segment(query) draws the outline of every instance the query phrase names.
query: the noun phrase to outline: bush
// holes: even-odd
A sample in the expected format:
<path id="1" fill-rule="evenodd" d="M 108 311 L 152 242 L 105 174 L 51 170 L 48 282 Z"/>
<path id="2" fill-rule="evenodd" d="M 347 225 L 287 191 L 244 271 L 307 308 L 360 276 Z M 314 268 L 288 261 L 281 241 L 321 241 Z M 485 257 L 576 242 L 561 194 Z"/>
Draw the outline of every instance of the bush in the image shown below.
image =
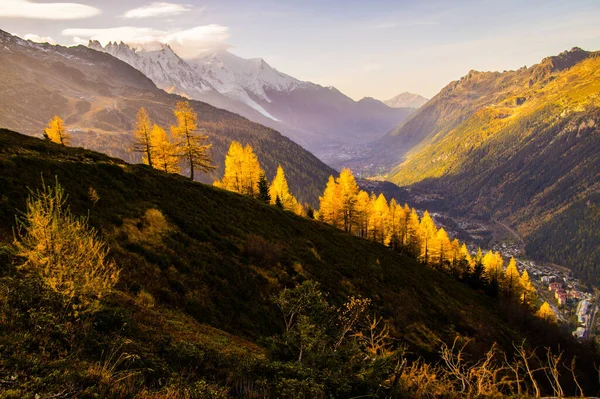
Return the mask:
<path id="1" fill-rule="evenodd" d="M 43 185 L 42 190 L 31 194 L 27 201 L 27 212 L 19 219 L 15 242 L 18 256 L 24 257 L 26 261 L 23 267 L 39 275 L 47 286 L 64 297 L 71 306 L 75 316 L 83 312 L 92 312 L 99 309 L 99 300 L 113 288 L 119 277 L 119 271 L 115 264 L 107 259 L 108 248 L 93 228 L 89 226 L 87 218 L 76 218 L 65 205 L 66 199 L 63 189 L 57 181 L 55 187 Z"/>

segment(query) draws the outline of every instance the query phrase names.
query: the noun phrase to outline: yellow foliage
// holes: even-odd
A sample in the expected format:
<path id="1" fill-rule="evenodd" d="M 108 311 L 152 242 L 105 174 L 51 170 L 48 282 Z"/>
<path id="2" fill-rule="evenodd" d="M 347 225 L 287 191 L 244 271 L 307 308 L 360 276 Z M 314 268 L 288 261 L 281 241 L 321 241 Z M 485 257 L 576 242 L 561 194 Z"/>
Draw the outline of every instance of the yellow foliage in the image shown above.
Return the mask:
<path id="1" fill-rule="evenodd" d="M 161 127 L 155 124 L 154 125 L 151 134 L 153 148 L 152 153 L 152 157 L 154 161 L 152 166 L 167 173 L 180 173 L 179 159 L 177 155 L 177 150 L 170 140 L 165 130 Z"/>
<path id="2" fill-rule="evenodd" d="M 55 143 L 65 145 L 69 145 L 71 137 L 66 131 L 63 120 L 58 116 L 54 116 L 49 122 L 47 126 L 44 130 L 44 137 L 49 140 Z"/>
<path id="3" fill-rule="evenodd" d="M 541 306 L 539 310 L 537 311 L 536 316 L 545 320 L 549 322 L 556 323 L 557 319 L 556 315 L 550 306 L 548 302 L 544 302 Z"/>
<path id="4" fill-rule="evenodd" d="M 269 194 L 271 199 L 271 203 L 275 204 L 278 197 L 284 209 L 292 211 L 298 214 L 302 214 L 302 208 L 296 199 L 289 191 L 288 185 L 283 168 L 279 164 L 275 178 L 273 180 L 269 189 Z"/>
<path id="5" fill-rule="evenodd" d="M 264 172 L 261 167 L 257 157 L 254 153 L 252 148 L 249 144 L 244 147 L 238 141 L 233 141 L 225 158 L 225 168 L 223 180 L 214 182 L 215 186 L 231 191 L 246 195 L 254 196 L 258 196 L 259 192 L 258 184 L 260 177 Z"/>
<path id="6" fill-rule="evenodd" d="M 142 162 L 152 167 L 153 166 L 152 159 L 153 147 L 152 126 L 146 109 L 143 106 L 138 112 L 136 120 L 136 126 L 134 132 L 134 141 L 132 147 L 132 151 L 142 153 Z"/>
<path id="7" fill-rule="evenodd" d="M 340 200 L 341 194 L 339 185 L 335 181 L 334 177 L 330 176 L 325 189 L 323 196 L 319 197 L 320 203 L 319 215 L 321 220 L 336 227 L 341 227 L 342 218 L 341 199 Z"/>
<path id="8" fill-rule="evenodd" d="M 339 187 L 339 200 L 341 201 L 340 205 L 344 229 L 346 231 L 351 232 L 355 216 L 355 210 L 359 188 L 352 173 L 349 168 L 345 168 L 340 172 L 340 176 L 337 178 L 336 182 Z"/>
<path id="9" fill-rule="evenodd" d="M 212 144 L 204 144 L 208 139 L 208 134 L 197 134 L 197 115 L 187 101 L 182 101 L 177 103 L 174 113 L 178 124 L 171 126 L 171 132 L 173 136 L 177 141 L 175 144 L 178 150 L 178 155 L 184 162 L 190 170 L 190 179 L 194 181 L 194 172 L 197 168 L 205 173 L 216 168 L 212 163 L 212 158 L 209 153 Z"/>
<path id="10" fill-rule="evenodd" d="M 71 306 L 75 316 L 83 312 L 92 312 L 98 310 L 100 306 L 99 300 L 111 290 L 118 281 L 119 271 L 115 264 L 107 259 L 108 248 L 93 228 L 88 225 L 87 219 L 74 217 L 65 205 L 66 200 L 63 189 L 57 182 L 54 188 L 44 185 L 43 189 L 30 196 L 27 202 L 27 211 L 21 220 L 15 238 L 18 254 L 27 260 L 22 267 L 40 275 L 45 284 L 64 297 Z"/>
<path id="11" fill-rule="evenodd" d="M 425 211 L 421 219 L 420 226 L 421 255 L 421 259 L 428 264 L 430 263 L 431 250 L 431 246 L 432 242 L 435 237 L 437 230 L 435 224 L 428 211 Z"/>

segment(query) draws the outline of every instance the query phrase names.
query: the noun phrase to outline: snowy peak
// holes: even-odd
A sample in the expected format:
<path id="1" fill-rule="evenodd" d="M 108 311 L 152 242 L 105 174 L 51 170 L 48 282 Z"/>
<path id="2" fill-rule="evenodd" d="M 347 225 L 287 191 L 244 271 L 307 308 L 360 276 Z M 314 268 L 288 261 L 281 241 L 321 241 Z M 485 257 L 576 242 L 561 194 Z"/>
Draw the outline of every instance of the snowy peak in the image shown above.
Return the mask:
<path id="1" fill-rule="evenodd" d="M 388 100 L 382 102 L 392 108 L 419 108 L 426 103 L 428 99 L 420 95 L 407 92 L 404 92 Z"/>
<path id="2" fill-rule="evenodd" d="M 216 89 L 222 93 L 244 92 L 248 95 L 264 101 L 270 102 L 267 91 L 271 90 L 288 92 L 297 88 L 307 86 L 309 83 L 302 82 L 273 68 L 261 58 L 245 59 L 225 51 L 213 53 L 208 53 L 189 62 L 193 68 L 213 85 Z"/>

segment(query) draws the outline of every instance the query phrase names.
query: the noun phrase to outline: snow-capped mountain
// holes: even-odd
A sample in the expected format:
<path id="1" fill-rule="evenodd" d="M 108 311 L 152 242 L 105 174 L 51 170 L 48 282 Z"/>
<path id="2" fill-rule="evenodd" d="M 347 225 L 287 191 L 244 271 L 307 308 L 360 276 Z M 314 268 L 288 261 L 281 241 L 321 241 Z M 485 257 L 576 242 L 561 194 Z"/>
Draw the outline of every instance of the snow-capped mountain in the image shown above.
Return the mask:
<path id="1" fill-rule="evenodd" d="M 390 107 L 395 108 L 419 108 L 423 105 L 429 100 L 421 95 L 407 92 L 404 92 L 390 99 L 383 102 Z"/>
<path id="2" fill-rule="evenodd" d="M 412 110 L 392 108 L 375 99 L 354 101 L 333 87 L 325 87 L 309 82 L 302 81 L 283 73 L 272 67 L 262 59 L 244 59 L 226 51 L 207 53 L 195 59 L 185 60 L 179 57 L 168 45 L 160 44 L 149 47 L 130 46 L 124 43 L 109 43 L 104 47 L 96 41 L 90 41 L 89 48 L 108 53 L 138 69 L 163 90 L 207 103 L 239 114 L 249 119 L 280 131 L 319 156 L 324 148 L 332 145 L 364 143 L 379 138 L 403 121 Z"/>

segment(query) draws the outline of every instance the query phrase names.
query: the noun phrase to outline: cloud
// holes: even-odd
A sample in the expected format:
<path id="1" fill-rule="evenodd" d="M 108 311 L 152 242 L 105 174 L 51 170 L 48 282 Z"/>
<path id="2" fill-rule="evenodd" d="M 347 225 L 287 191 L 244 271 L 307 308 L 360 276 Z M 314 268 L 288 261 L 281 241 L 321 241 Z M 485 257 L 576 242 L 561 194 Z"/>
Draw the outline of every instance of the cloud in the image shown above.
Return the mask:
<path id="1" fill-rule="evenodd" d="M 47 36 L 40 36 L 36 34 L 28 34 L 24 35 L 23 39 L 38 43 L 48 43 L 54 45 L 58 43 L 51 37 Z"/>
<path id="2" fill-rule="evenodd" d="M 87 18 L 100 14 L 102 11 L 94 7 L 76 3 L 34 3 L 27 0 L 0 0 L 0 17 L 17 18 L 42 19 L 55 20 L 67 20 Z"/>
<path id="3" fill-rule="evenodd" d="M 135 18 L 135 19 L 159 17 L 164 17 L 178 15 L 192 9 L 192 7 L 188 5 L 177 4 L 162 2 L 152 2 L 152 3 L 127 11 L 122 17 L 129 19 Z"/>
<path id="4" fill-rule="evenodd" d="M 194 58 L 206 51 L 224 50 L 230 46 L 225 42 L 230 36 L 229 29 L 224 26 L 212 24 L 211 25 L 199 26 L 188 29 L 178 29 L 167 31 L 163 31 L 150 28 L 128 27 L 121 27 L 102 29 L 66 29 L 62 31 L 63 35 L 72 37 L 76 44 L 87 44 L 87 40 L 96 40 L 105 45 L 110 41 L 123 42 L 134 46 L 147 47 L 157 43 L 169 44 L 177 54 L 186 59 Z"/>

